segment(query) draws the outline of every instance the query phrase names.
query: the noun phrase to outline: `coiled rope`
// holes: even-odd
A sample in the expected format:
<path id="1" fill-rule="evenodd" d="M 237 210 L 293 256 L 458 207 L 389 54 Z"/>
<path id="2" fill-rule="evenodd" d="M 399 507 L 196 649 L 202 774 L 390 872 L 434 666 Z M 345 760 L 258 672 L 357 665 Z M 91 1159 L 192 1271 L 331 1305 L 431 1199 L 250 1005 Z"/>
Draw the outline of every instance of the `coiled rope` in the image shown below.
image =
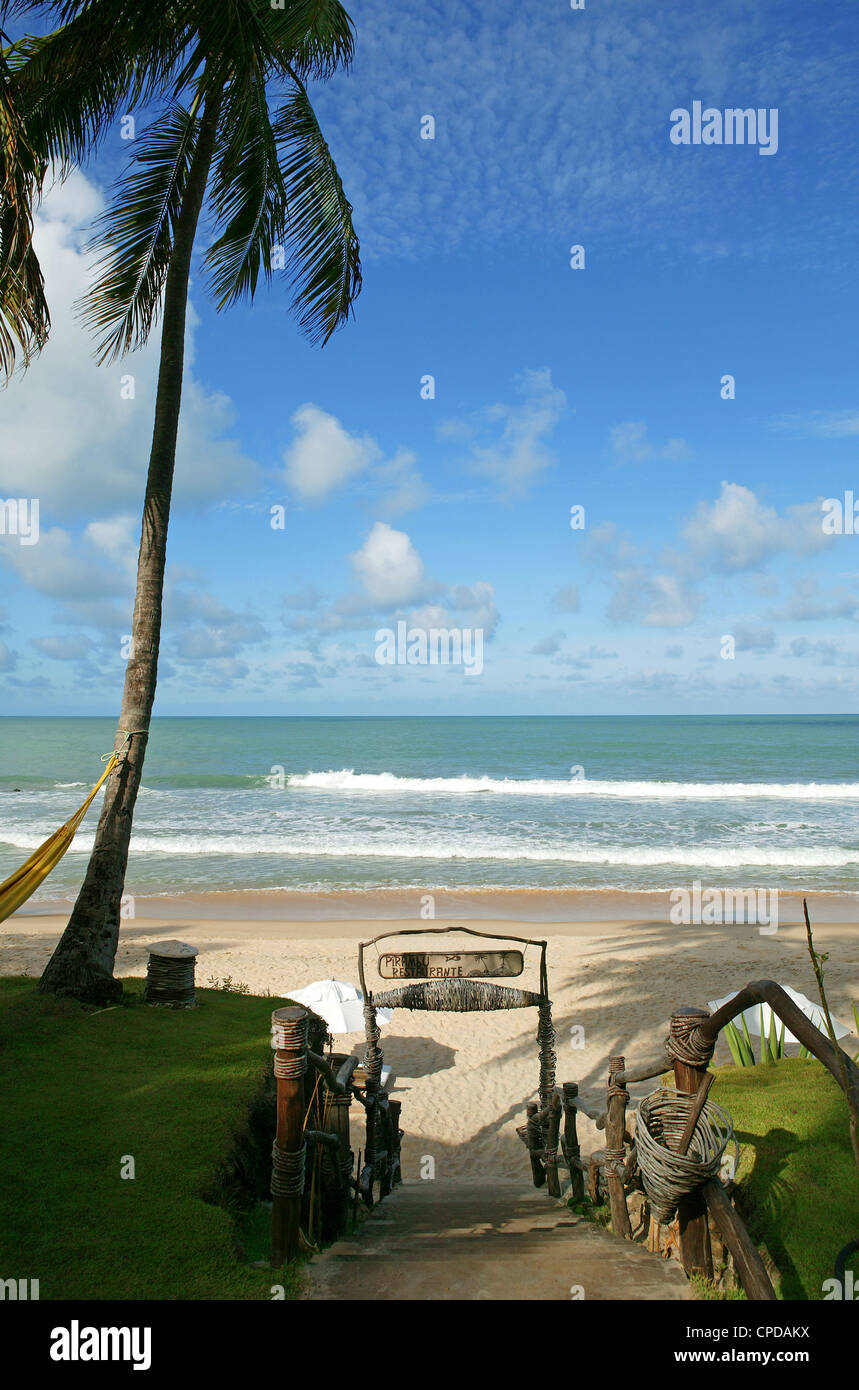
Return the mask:
<path id="1" fill-rule="evenodd" d="M 672 1222 L 679 1201 L 718 1174 L 725 1149 L 734 1137 L 731 1115 L 708 1099 L 699 1118 L 687 1154 L 678 1154 L 676 1150 L 695 1098 L 670 1088 L 660 1088 L 640 1101 L 636 1129 L 637 1156 L 645 1191 L 650 1201 L 652 1215 L 657 1222 L 666 1224 Z"/>
<path id="2" fill-rule="evenodd" d="M 715 1044 L 712 1039 L 702 1038 L 700 1034 L 702 1023 L 706 1021 L 706 1015 L 694 1014 L 675 1014 L 670 1020 L 670 1030 L 665 1042 L 665 1048 L 670 1058 L 693 1067 L 706 1067 L 713 1055 Z"/>

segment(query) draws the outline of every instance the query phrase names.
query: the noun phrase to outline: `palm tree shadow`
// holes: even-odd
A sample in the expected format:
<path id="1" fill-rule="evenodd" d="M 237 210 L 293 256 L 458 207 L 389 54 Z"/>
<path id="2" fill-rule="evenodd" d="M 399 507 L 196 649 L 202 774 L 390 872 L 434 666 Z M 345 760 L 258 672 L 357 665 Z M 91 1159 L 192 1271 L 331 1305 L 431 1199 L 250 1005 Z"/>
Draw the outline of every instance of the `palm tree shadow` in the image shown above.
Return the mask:
<path id="1" fill-rule="evenodd" d="M 383 1041 L 385 1063 L 391 1066 L 396 1079 L 404 1078 L 406 1082 L 452 1069 L 455 1064 L 457 1053 L 456 1049 L 438 1042 L 435 1038 L 415 1036 L 386 1036 Z"/>

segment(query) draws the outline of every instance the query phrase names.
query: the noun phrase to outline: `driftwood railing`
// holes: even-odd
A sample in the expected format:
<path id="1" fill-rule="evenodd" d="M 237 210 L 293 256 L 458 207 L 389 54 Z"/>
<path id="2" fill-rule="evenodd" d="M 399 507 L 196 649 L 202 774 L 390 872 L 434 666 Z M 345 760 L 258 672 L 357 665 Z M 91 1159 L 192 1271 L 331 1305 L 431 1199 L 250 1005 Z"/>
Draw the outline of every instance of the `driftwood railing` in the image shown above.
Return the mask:
<path id="1" fill-rule="evenodd" d="M 525 1125 L 517 1131 L 528 1148 L 534 1184 L 541 1187 L 556 1169 L 559 1122 L 563 1115 L 562 1159 L 569 1172 L 571 1198 L 581 1201 L 587 1174 L 589 1196 L 598 1204 L 608 1195 L 614 1232 L 632 1239 L 626 1191 L 640 1173 L 635 1142 L 626 1125 L 630 1101 L 627 1086 L 673 1071 L 676 1091 L 682 1095 L 688 1118 L 675 1152 L 683 1155 L 705 1110 L 707 1091 L 714 1076 L 707 1072 L 720 1031 L 744 1010 L 766 1002 L 800 1043 L 828 1069 L 843 1090 L 846 1077 L 848 1098 L 854 1106 L 859 1102 L 859 1069 L 846 1053 L 822 1033 L 774 981 L 752 981 L 715 1013 L 696 1007 L 679 1008 L 673 1015 L 661 1055 L 639 1066 L 628 1066 L 623 1055 L 610 1058 L 605 1101 L 579 1097 L 577 1084 L 567 1082 L 539 1106 L 528 1105 Z M 776 1296 L 762 1259 L 720 1179 L 714 1176 L 682 1197 L 677 1206 L 680 1252 L 685 1273 L 714 1277 L 708 1212 L 731 1256 L 748 1298 L 772 1301 Z M 582 1158 L 577 1133 L 577 1112 L 587 1115 L 606 1136 L 605 1149 Z"/>
<path id="2" fill-rule="evenodd" d="M 309 1028 L 314 1024 L 320 1047 L 326 1031 L 323 1020 L 298 1006 L 275 1010 L 272 1015 L 272 1039 L 277 1095 L 276 1135 L 272 1153 L 272 1266 L 278 1268 L 299 1254 L 303 1219 L 309 1229 L 315 1204 L 321 1215 L 320 1228 L 325 1239 L 336 1239 L 345 1229 L 359 1196 L 369 1208 L 374 1205 L 374 1187 L 377 1182 L 381 1199 L 400 1181 L 400 1102 L 392 1100 L 378 1078 L 362 1077 L 358 1056 L 341 1054 L 322 1055 L 309 1045 Z M 353 1100 L 363 1108 L 366 1122 L 366 1163 L 355 1172 L 355 1155 L 351 1146 L 350 1110 Z"/>

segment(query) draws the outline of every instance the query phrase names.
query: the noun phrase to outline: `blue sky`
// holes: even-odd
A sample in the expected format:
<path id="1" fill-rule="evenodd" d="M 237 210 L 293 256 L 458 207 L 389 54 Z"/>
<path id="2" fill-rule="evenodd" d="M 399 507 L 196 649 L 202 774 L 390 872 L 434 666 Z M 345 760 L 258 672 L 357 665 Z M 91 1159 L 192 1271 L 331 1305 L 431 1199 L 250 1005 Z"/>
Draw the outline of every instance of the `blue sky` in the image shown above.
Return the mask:
<path id="1" fill-rule="evenodd" d="M 859 25 L 850 4 L 642 3 L 590 0 L 577 12 L 561 0 L 386 4 L 355 3 L 356 65 L 313 95 L 357 216 L 366 279 L 353 319 L 322 352 L 300 339 L 281 283 L 229 314 L 216 315 L 195 278 L 158 703 L 160 714 L 847 712 L 859 711 L 859 536 L 824 533 L 821 500 L 859 491 L 855 252 Z M 98 369 L 70 305 L 87 284 L 86 229 L 129 149 L 116 130 L 99 160 L 46 199 L 38 232 L 56 326 L 42 358 L 4 393 L 0 407 L 0 499 L 39 498 L 39 544 L 0 535 L 0 712 L 110 714 L 118 709 L 154 392 L 157 342 L 124 363 Z M 484 670 L 378 665 L 375 633 L 397 623 L 482 629 Z M 673 145 L 670 112 L 699 100 L 707 107 L 778 110 L 778 150 L 768 157 L 751 145 Z M 585 246 L 585 269 L 570 268 L 571 246 Z M 419 138 L 424 115 L 435 117 L 435 140 Z M 723 375 L 736 378 L 735 400 L 721 398 Z M 574 504 L 586 508 L 583 530 L 568 524 Z M 420 398 L 424 375 L 435 377 L 435 399 Z M 284 528 L 272 529 L 271 507 L 284 507 Z M 134 375 L 134 400 L 122 398 L 124 375 Z"/>

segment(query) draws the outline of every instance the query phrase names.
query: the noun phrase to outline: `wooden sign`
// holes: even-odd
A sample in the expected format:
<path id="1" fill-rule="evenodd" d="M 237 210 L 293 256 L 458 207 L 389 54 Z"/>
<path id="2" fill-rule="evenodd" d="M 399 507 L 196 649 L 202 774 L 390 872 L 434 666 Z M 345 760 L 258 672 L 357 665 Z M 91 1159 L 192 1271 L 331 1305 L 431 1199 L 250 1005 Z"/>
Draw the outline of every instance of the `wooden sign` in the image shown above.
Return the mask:
<path id="1" fill-rule="evenodd" d="M 476 952 L 409 952 L 381 955 L 379 962 L 379 973 L 383 979 L 423 979 L 509 977 L 522 975 L 524 964 L 523 952 L 517 950 Z"/>

